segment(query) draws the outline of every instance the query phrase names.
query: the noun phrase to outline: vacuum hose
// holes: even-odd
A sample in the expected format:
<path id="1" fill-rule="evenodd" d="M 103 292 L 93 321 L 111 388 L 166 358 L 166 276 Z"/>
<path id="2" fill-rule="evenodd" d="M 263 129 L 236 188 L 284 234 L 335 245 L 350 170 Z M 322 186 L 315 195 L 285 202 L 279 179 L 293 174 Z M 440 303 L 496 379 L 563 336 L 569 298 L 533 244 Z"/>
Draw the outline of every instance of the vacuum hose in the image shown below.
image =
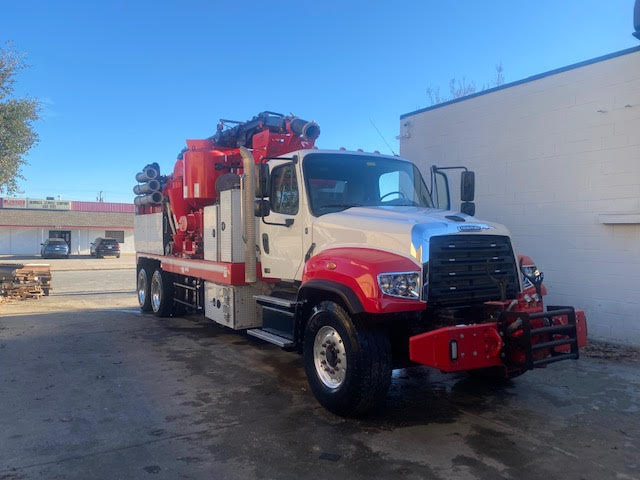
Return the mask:
<path id="1" fill-rule="evenodd" d="M 136 174 L 136 181 L 141 183 L 156 179 L 159 175 L 159 169 L 156 164 L 152 164 L 146 166 L 142 171 Z"/>
<path id="2" fill-rule="evenodd" d="M 163 197 L 162 193 L 158 191 L 153 191 L 155 192 L 145 195 L 141 195 L 134 198 L 134 204 L 138 206 L 158 204 L 162 202 Z"/>
<path id="3" fill-rule="evenodd" d="M 312 141 L 318 138 L 320 134 L 320 128 L 318 124 L 312 121 L 311 122 L 298 118 L 293 118 L 290 122 L 290 126 L 292 131 L 297 134 L 302 135 L 305 140 Z"/>
<path id="4" fill-rule="evenodd" d="M 149 180 L 149 182 L 141 185 L 136 185 L 133 189 L 133 193 L 137 195 L 142 195 L 154 192 L 160 190 L 160 183 L 156 180 Z"/>

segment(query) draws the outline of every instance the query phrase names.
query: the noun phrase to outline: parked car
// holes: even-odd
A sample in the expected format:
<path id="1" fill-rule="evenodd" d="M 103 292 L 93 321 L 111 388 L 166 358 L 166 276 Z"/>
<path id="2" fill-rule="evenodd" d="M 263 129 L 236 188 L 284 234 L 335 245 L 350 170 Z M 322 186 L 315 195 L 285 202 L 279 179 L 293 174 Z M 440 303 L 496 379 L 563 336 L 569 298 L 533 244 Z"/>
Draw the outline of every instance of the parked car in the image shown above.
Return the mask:
<path id="1" fill-rule="evenodd" d="M 108 238 L 103 238 L 97 237 L 90 247 L 90 252 L 91 256 L 96 256 L 96 258 L 102 258 L 105 256 L 116 256 L 118 259 L 120 256 L 120 246 L 118 241 L 114 239 Z"/>
<path id="2" fill-rule="evenodd" d="M 69 246 L 65 240 L 60 238 L 50 238 L 44 241 L 41 245 L 41 254 L 42 258 L 56 258 L 54 257 L 63 258 L 61 257 L 68 258 L 70 254 L 70 250 Z"/>

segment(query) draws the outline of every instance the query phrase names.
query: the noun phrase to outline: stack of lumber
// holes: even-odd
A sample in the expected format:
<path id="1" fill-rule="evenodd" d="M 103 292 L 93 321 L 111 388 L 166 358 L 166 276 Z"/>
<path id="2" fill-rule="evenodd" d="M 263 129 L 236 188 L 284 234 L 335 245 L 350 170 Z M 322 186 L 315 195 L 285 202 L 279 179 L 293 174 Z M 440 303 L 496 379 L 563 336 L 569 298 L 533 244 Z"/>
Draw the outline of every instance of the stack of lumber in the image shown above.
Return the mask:
<path id="1" fill-rule="evenodd" d="M 51 273 L 49 264 L 6 264 L 0 264 L 0 303 L 13 300 L 37 299 L 44 295 L 48 295 L 51 288 Z"/>

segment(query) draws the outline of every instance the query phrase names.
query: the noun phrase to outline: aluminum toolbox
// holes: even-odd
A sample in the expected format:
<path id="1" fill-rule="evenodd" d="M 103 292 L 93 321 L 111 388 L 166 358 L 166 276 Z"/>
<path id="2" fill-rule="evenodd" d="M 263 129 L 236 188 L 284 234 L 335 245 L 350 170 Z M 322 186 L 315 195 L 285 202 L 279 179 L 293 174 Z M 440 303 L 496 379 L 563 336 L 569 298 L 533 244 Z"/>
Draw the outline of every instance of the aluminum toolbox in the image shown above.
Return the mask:
<path id="1" fill-rule="evenodd" d="M 254 287 L 250 286 L 237 286 L 216 284 L 211 282 L 205 282 L 205 317 L 225 326 L 238 330 L 258 327 L 262 326 L 261 309 L 255 301 L 254 296 L 260 292 Z"/>

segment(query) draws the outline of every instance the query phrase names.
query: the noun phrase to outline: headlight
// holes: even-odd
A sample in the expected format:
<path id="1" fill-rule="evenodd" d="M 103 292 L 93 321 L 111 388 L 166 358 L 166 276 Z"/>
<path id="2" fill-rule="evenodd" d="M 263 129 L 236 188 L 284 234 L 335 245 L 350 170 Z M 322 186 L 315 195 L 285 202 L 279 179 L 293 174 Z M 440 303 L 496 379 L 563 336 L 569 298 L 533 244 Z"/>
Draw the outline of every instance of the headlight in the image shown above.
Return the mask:
<path id="1" fill-rule="evenodd" d="M 404 298 L 417 299 L 420 297 L 420 272 L 395 272 L 391 273 L 378 274 L 378 283 L 382 293 L 392 296 Z"/>

